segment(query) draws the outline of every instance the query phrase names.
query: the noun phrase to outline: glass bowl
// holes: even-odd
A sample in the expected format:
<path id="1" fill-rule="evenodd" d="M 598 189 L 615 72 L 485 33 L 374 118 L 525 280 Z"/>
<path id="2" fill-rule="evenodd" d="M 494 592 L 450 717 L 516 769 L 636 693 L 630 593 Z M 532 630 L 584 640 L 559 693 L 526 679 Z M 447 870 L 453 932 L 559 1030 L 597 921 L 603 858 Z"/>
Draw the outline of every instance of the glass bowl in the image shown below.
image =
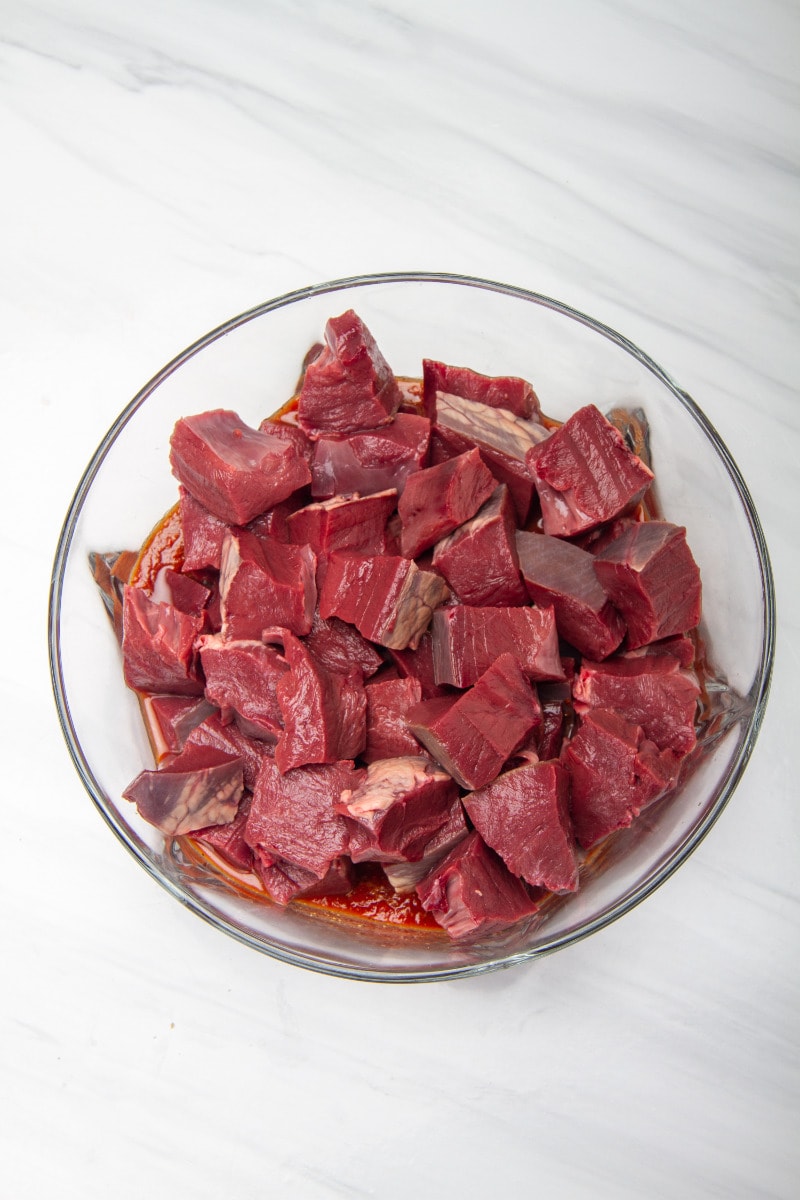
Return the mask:
<path id="1" fill-rule="evenodd" d="M 606 926 L 644 899 L 686 859 L 718 817 L 740 779 L 752 751 L 767 699 L 774 644 L 774 593 L 767 550 L 752 500 L 732 458 L 707 418 L 667 374 L 624 337 L 558 302 L 525 290 L 475 278 L 425 273 L 402 273 L 339 280 L 284 295 L 240 315 L 203 337 L 168 364 L 125 408 L 98 447 L 74 495 L 59 539 L 51 585 L 49 633 L 52 676 L 58 713 L 73 761 L 92 799 L 112 830 L 152 877 L 194 912 L 237 939 L 279 960 L 339 976 L 384 981 L 425 981 L 480 973 L 550 954 Z M 168 463 L 169 435 L 178 417 L 217 407 L 232 407 L 252 426 L 281 407 L 293 393 L 304 355 L 321 336 L 327 318 L 354 307 L 365 322 L 397 375 L 420 376 L 423 356 L 465 366 L 489 375 L 519 375 L 533 382 L 545 413 L 561 420 L 582 405 L 641 408 L 647 416 L 659 502 L 666 519 L 687 527 L 689 543 L 701 569 L 704 591 L 703 635 L 714 676 L 709 712 L 687 775 L 676 792 L 647 809 L 629 828 L 608 838 L 584 869 L 578 893 L 551 901 L 532 919 L 464 946 L 441 932 L 409 930 L 323 914 L 298 903 L 284 907 L 236 895 L 210 871 L 188 862 L 121 797 L 124 788 L 152 759 L 136 698 L 124 685 L 119 648 L 88 564 L 90 552 L 138 548 L 178 494 Z"/>

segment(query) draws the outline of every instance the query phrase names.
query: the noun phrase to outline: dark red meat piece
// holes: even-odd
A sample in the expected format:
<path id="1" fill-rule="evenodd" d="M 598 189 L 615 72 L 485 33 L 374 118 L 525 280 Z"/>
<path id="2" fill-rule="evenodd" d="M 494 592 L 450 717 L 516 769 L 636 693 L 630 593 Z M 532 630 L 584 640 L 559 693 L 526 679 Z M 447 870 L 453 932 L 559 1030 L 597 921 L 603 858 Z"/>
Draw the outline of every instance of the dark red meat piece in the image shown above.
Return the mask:
<path id="1" fill-rule="evenodd" d="M 422 700 L 422 689 L 419 681 L 409 678 L 389 678 L 366 683 L 367 718 L 366 747 L 361 757 L 370 764 L 380 759 L 419 754 L 419 744 L 407 727 L 406 716 L 410 708 Z"/>
<path id="2" fill-rule="evenodd" d="M 308 465 L 291 443 L 267 435 L 246 425 L 236 413 L 226 410 L 214 410 L 177 421 L 171 439 L 170 463 L 174 474 L 190 493 L 214 515 L 231 524 L 243 525 L 279 502 L 311 480 Z"/>
<path id="3" fill-rule="evenodd" d="M 576 412 L 544 441 L 529 451 L 526 460 L 534 475 L 541 505 L 545 533 L 554 536 L 572 536 L 616 517 L 640 501 L 653 479 L 653 474 L 640 458 L 628 449 L 621 434 L 594 405 L 587 405 Z"/>
<path id="4" fill-rule="evenodd" d="M 242 730 L 250 736 L 274 742 L 282 731 L 282 717 L 276 690 L 278 681 L 289 668 L 285 660 L 273 646 L 269 646 L 260 641 L 226 639 L 218 634 L 200 639 L 199 647 L 200 656 L 206 681 L 206 697 L 220 708 L 222 720 L 229 720 L 235 715 Z"/>
<path id="5" fill-rule="evenodd" d="M 626 631 L 622 618 L 611 602 L 595 572 L 595 559 L 588 552 L 558 538 L 519 530 L 516 539 L 522 575 L 531 598 L 540 605 L 554 608 L 559 634 L 580 652 L 596 659 L 605 658 L 619 646 Z"/>
<path id="6" fill-rule="evenodd" d="M 562 765 L 554 761 L 528 764 L 502 774 L 491 783 L 464 798 L 464 806 L 472 823 L 487 845 L 500 855 L 511 873 L 524 879 L 528 884 L 555 892 L 574 892 L 578 886 L 578 866 L 574 836 L 569 810 L 569 775 Z"/>
<path id="7" fill-rule="evenodd" d="M 610 709 L 594 709 L 585 715 L 577 732 L 566 746 L 562 759 L 571 776 L 571 813 L 577 841 L 586 850 L 617 829 L 627 827 L 643 808 L 657 798 L 674 782 L 678 761 L 670 751 L 660 752 L 653 742 L 646 740 L 641 728 Z"/>
<path id="8" fill-rule="evenodd" d="M 539 413 L 539 401 L 530 383 L 518 377 L 489 377 L 468 368 L 458 367 L 427 359 L 423 361 L 423 398 L 426 414 L 435 420 L 437 393 L 445 393 L 498 408 L 503 408 L 522 418 L 530 418 Z"/>
<path id="9" fill-rule="evenodd" d="M 258 639 L 265 628 L 280 625 L 300 635 L 310 633 L 317 594 L 315 578 L 316 557 L 310 548 L 282 544 L 267 536 L 259 537 L 248 531 L 232 531 L 226 538 L 223 548 L 220 581 L 221 608 L 225 638 Z"/>
<path id="10" fill-rule="evenodd" d="M 225 724 L 219 713 L 214 712 L 193 729 L 186 740 L 186 746 L 204 747 L 222 751 L 230 756 L 241 758 L 245 788 L 252 789 L 264 759 L 274 757 L 274 745 L 247 735 L 234 723 Z"/>
<path id="11" fill-rule="evenodd" d="M 203 626 L 203 618 L 186 614 L 168 604 L 156 603 L 141 589 L 125 585 L 123 596 L 123 627 L 122 650 L 125 683 L 132 689 L 152 693 L 168 693 L 178 695 L 202 695 L 205 688 L 198 669 L 194 643 Z"/>
<path id="12" fill-rule="evenodd" d="M 528 604 L 528 595 L 521 578 L 515 539 L 516 530 L 514 509 L 506 485 L 500 485 L 476 514 L 436 545 L 432 558 L 433 566 L 440 571 L 461 601 L 466 604 L 480 606 L 496 605 L 503 606 Z"/>
<path id="13" fill-rule="evenodd" d="M 459 841 L 467 835 L 468 829 L 461 801 L 457 798 L 453 803 L 446 821 L 425 845 L 420 859 L 412 862 L 383 863 L 382 867 L 384 874 L 394 890 L 401 894 L 408 894 L 415 891 L 416 887 L 424 877 L 430 874 L 433 870 Z"/>
<path id="14" fill-rule="evenodd" d="M 180 611 L 192 616 L 201 616 L 211 597 L 211 590 L 193 578 L 166 566 L 159 571 L 154 582 L 151 597 L 155 602 L 170 604 Z"/>
<path id="15" fill-rule="evenodd" d="M 260 423 L 259 430 L 266 435 L 293 445 L 298 454 L 310 465 L 314 449 L 314 444 L 300 427 L 291 421 L 281 419 L 267 418 Z"/>
<path id="16" fill-rule="evenodd" d="M 421 688 L 422 699 L 431 699 L 451 694 L 451 688 L 439 686 L 435 680 L 433 660 L 433 648 L 431 632 L 429 630 L 424 633 L 415 649 L 394 650 L 390 649 L 389 653 L 401 677 L 417 681 Z"/>
<path id="17" fill-rule="evenodd" d="M 564 673 L 559 654 L 558 634 L 552 608 L 512 607 L 508 608 L 456 605 L 438 609 L 434 614 L 431 628 L 435 682 L 463 688 L 471 686 L 502 653 L 511 653 L 521 669 L 531 680 L 564 679 Z"/>
<path id="18" fill-rule="evenodd" d="M 330 557 L 324 581 L 320 590 L 319 613 L 324 620 L 334 615 L 353 624 L 367 639 L 391 649 L 403 649 L 408 646 L 415 647 L 428 625 L 434 610 L 450 593 L 441 577 L 431 572 L 421 571 L 412 560 L 397 556 L 361 556 L 335 551 Z"/>
<path id="19" fill-rule="evenodd" d="M 374 861 L 383 862 L 418 860 L 433 837 L 449 819 L 454 802 L 458 800 L 458 790 L 452 778 L 429 759 L 419 756 L 402 756 L 371 763 L 363 779 L 352 791 L 343 792 L 336 810 L 345 817 L 350 830 L 349 853 L 354 862 Z"/>
<path id="20" fill-rule="evenodd" d="M 314 615 L 311 632 L 305 639 L 305 645 L 320 665 L 328 671 L 347 674 L 356 667 L 366 679 L 373 675 L 383 666 L 383 659 L 376 649 L 353 625 L 334 617 L 322 619 L 317 611 Z"/>
<path id="21" fill-rule="evenodd" d="M 349 433 L 386 424 L 392 419 L 401 401 L 401 394 L 391 369 L 378 348 L 369 330 L 351 309 L 340 316 L 329 320 L 325 329 L 326 344 L 320 354 L 307 366 L 299 396 L 297 414 L 300 427 L 313 438 L 322 433 Z"/>
<path id="22" fill-rule="evenodd" d="M 312 496 L 320 498 L 329 498 L 335 495 L 357 492 L 364 496 L 394 488 L 400 495 L 409 476 L 426 465 L 430 439 L 430 423 L 426 417 L 400 412 L 392 423 L 377 429 L 357 432 L 347 437 L 320 437 L 315 444 L 312 466 Z"/>
<path id="23" fill-rule="evenodd" d="M 410 729 L 431 754 L 454 778 L 462 787 L 472 790 L 489 783 L 499 772 L 510 755 L 523 744 L 527 736 L 541 721 L 541 711 L 535 693 L 510 653 L 501 655 L 471 688 L 454 699 L 447 697 L 423 701 L 410 710 L 407 720 Z"/>
<path id="24" fill-rule="evenodd" d="M 483 934 L 511 924 L 538 911 L 538 901 L 523 881 L 511 874 L 497 855 L 483 842 L 478 833 L 473 831 L 459 842 L 417 887 L 417 892 L 423 905 L 452 938 L 458 939 L 479 933 Z"/>
<path id="25" fill-rule="evenodd" d="M 659 520 L 632 525 L 594 559 L 598 578 L 627 623 L 627 647 L 632 649 L 671 635 L 683 633 L 696 627 L 701 617 L 701 583 L 699 569 L 686 542 L 686 529 Z"/>
<path id="26" fill-rule="evenodd" d="M 404 556 L 414 558 L 473 516 L 494 491 L 497 482 L 483 462 L 477 448 L 433 467 L 422 469 L 409 477 L 404 491 L 398 502 L 398 511 L 402 524 L 400 537 L 401 551 Z"/>
<path id="27" fill-rule="evenodd" d="M 146 770 L 140 773 L 122 793 L 125 798 L 134 802 L 140 815 L 168 836 L 179 836 L 210 825 L 222 825 L 234 820 L 243 792 L 243 777 L 241 760 L 223 752 L 205 747 L 187 745 L 183 752 L 171 762 L 157 770 Z"/>
<path id="28" fill-rule="evenodd" d="M 348 893 L 353 885 L 352 866 L 345 856 L 334 859 L 324 877 L 320 879 L 313 873 L 282 859 L 277 859 L 258 848 L 254 853 L 254 867 L 271 899 L 281 905 L 286 905 L 294 899 L 306 899 L 317 896 L 328 896 Z"/>
<path id="29" fill-rule="evenodd" d="M 245 840 L 244 834 L 252 798 L 249 793 L 245 793 L 233 821 L 225 825 L 214 825 L 192 832 L 193 839 L 210 847 L 235 869 L 241 871 L 251 871 L 253 864 L 253 855 L 250 847 Z"/>
<path id="30" fill-rule="evenodd" d="M 632 724 L 641 726 L 645 736 L 663 750 L 668 748 L 681 757 L 690 752 L 696 743 L 695 724 L 700 687 L 694 672 L 681 669 L 677 658 L 669 653 L 632 658 L 622 657 L 596 663 L 585 660 L 573 688 L 575 711 L 581 715 L 595 708 L 615 709 Z"/>
<path id="31" fill-rule="evenodd" d="M 176 755 L 182 750 L 192 730 L 215 711 L 215 707 L 205 699 L 194 697 L 185 697 L 168 694 L 144 695 L 142 702 L 143 713 L 157 763 L 169 755 Z"/>
<path id="32" fill-rule="evenodd" d="M 184 551 L 183 569 L 187 571 L 201 571 L 207 568 L 219 569 L 223 541 L 230 528 L 229 524 L 209 512 L 185 487 L 181 486 L 179 490 L 180 496 L 180 520 L 183 537 Z"/>
<path id="33" fill-rule="evenodd" d="M 296 511 L 287 519 L 288 539 L 296 545 L 308 544 L 317 555 L 328 554 L 335 550 L 345 550 L 367 554 L 382 554 L 385 548 L 385 529 L 387 520 L 397 505 L 397 491 L 393 489 L 363 497 L 357 495 L 341 496 L 309 505 Z"/>

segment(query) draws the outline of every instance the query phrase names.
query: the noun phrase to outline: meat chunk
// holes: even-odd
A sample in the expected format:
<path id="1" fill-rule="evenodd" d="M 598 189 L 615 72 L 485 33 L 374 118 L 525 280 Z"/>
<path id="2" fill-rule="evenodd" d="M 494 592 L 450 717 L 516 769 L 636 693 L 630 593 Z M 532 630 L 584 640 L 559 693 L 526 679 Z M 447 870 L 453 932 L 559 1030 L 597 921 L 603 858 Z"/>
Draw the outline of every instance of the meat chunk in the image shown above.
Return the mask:
<path id="1" fill-rule="evenodd" d="M 320 590 L 319 611 L 323 620 L 336 616 L 355 625 L 365 638 L 391 649 L 415 648 L 430 621 L 433 611 L 450 593 L 443 580 L 434 573 L 420 570 L 413 561 L 399 556 L 361 556 L 335 551 L 330 557 L 324 582 Z"/>
<path id="2" fill-rule="evenodd" d="M 155 602 L 170 604 L 180 611 L 195 617 L 202 615 L 211 598 L 211 590 L 190 576 L 165 566 L 158 573 L 154 582 L 151 597 Z"/>
<path id="3" fill-rule="evenodd" d="M 371 763 L 361 783 L 351 791 L 344 791 L 336 808 L 346 819 L 350 829 L 349 852 L 353 862 L 374 861 L 383 862 L 420 860 L 426 846 L 447 821 L 458 798 L 458 790 L 452 778 L 438 766 L 422 756 L 402 756 Z"/>
<path id="4" fill-rule="evenodd" d="M 552 608 L 513 607 L 507 608 L 455 605 L 438 609 L 434 614 L 431 628 L 435 682 L 463 688 L 471 686 L 502 653 L 510 653 L 524 673 L 532 680 L 563 679 L 564 673 L 559 654 L 558 634 Z"/>
<path id="5" fill-rule="evenodd" d="M 419 754 L 419 744 L 408 728 L 406 721 L 408 711 L 422 700 L 422 689 L 419 681 L 409 678 L 374 680 L 366 684 L 367 714 L 366 746 L 362 756 L 368 764 L 382 759 Z"/>
<path id="6" fill-rule="evenodd" d="M 275 648 L 260 641 L 224 639 L 220 634 L 201 638 L 199 645 L 200 656 L 206 681 L 206 697 L 220 708 L 223 721 L 235 716 L 243 731 L 250 736 L 274 742 L 282 731 L 282 717 L 276 691 L 278 682 L 289 669 L 288 664 Z"/>
<path id="7" fill-rule="evenodd" d="M 391 424 L 376 429 L 357 432 L 347 437 L 321 437 L 316 441 L 312 463 L 312 496 L 319 498 L 329 498 L 335 495 L 357 492 L 364 496 L 392 489 L 402 494 L 408 476 L 426 466 L 430 439 L 430 422 L 426 417 L 399 412 Z"/>
<path id="8" fill-rule="evenodd" d="M 235 817 L 230 823 L 223 825 L 214 825 L 192 832 L 193 839 L 211 848 L 228 864 L 237 870 L 246 872 L 252 870 L 253 862 L 253 852 L 245 840 L 244 834 L 252 799 L 251 794 L 245 793 L 241 801 Z"/>
<path id="9" fill-rule="evenodd" d="M 444 393 L 482 403 L 494 408 L 503 408 L 522 418 L 530 419 L 539 413 L 539 401 L 530 383 L 518 377 L 489 377 L 468 368 L 451 366 L 437 361 L 425 359 L 423 363 L 423 398 L 426 414 L 434 420 L 436 416 L 437 393 Z"/>
<path id="10" fill-rule="evenodd" d="M 125 585 L 123 595 L 123 631 L 122 646 L 124 677 L 127 686 L 138 691 L 189 696 L 202 695 L 204 690 L 194 646 L 195 639 L 202 629 L 203 617 L 183 613 L 169 604 L 153 602 L 143 589 Z"/>
<path id="11" fill-rule="evenodd" d="M 231 757 L 235 757 L 241 759 L 244 784 L 247 789 L 252 790 L 264 759 L 274 757 L 274 744 L 247 735 L 234 723 L 225 724 L 219 713 L 215 711 L 191 731 L 185 743 L 187 750 L 190 746 L 218 750 Z"/>
<path id="12" fill-rule="evenodd" d="M 413 680 L 420 685 L 422 699 L 431 699 L 452 694 L 450 687 L 436 685 L 434 672 L 432 635 L 429 629 L 424 633 L 415 649 L 390 650 L 389 654 L 401 677 Z"/>
<path id="13" fill-rule="evenodd" d="M 229 524 L 209 512 L 185 487 L 181 486 L 179 490 L 180 497 L 179 509 L 184 548 L 184 557 L 183 566 L 185 571 L 201 571 L 208 568 L 219 570 L 223 540 L 230 528 Z"/>
<path id="14" fill-rule="evenodd" d="M 310 633 L 317 594 L 315 577 L 316 557 L 310 547 L 284 545 L 269 537 L 256 537 L 251 531 L 230 531 L 223 545 L 220 581 L 221 610 L 225 638 L 258 639 L 265 628 L 273 626 L 284 627 L 299 635 Z"/>
<path id="15" fill-rule="evenodd" d="M 398 511 L 402 524 L 400 539 L 402 555 L 413 559 L 474 515 L 495 489 L 496 481 L 482 461 L 478 450 L 474 449 L 438 465 L 417 472 L 409 478 L 398 504 Z"/>
<path id="16" fill-rule="evenodd" d="M 321 353 L 307 366 L 299 396 L 297 413 L 300 426 L 313 439 L 321 433 L 349 433 L 386 424 L 392 419 L 400 404 L 401 394 L 393 374 L 370 332 L 355 312 L 349 310 L 340 316 L 329 320 L 325 329 L 325 345 Z"/>
<path id="17" fill-rule="evenodd" d="M 352 887 L 352 867 L 345 855 L 334 859 L 324 877 L 320 880 L 314 873 L 282 859 L 276 858 L 257 847 L 254 853 L 254 867 L 268 894 L 273 901 L 283 906 L 296 899 L 307 899 L 317 896 L 329 896 L 347 893 Z"/>
<path id="18" fill-rule="evenodd" d="M 595 557 L 595 568 L 598 578 L 627 623 L 627 648 L 633 649 L 668 636 L 683 633 L 696 627 L 701 617 L 701 583 L 699 569 L 686 542 L 686 528 L 659 521 L 650 521 L 632 525 Z"/>
<path id="19" fill-rule="evenodd" d="M 168 836 L 179 836 L 210 825 L 222 825 L 234 820 L 243 792 L 243 777 L 241 760 L 226 753 L 204 747 L 188 746 L 179 756 L 159 770 L 143 770 L 122 793 L 125 798 L 134 802 L 140 815 Z"/>
<path id="20" fill-rule="evenodd" d="M 410 710 L 407 719 L 410 729 L 431 754 L 463 788 L 472 790 L 485 785 L 495 778 L 510 755 L 522 745 L 528 735 L 541 721 L 541 712 L 536 695 L 511 654 L 505 653 L 479 678 L 475 685 L 454 699 L 447 697 L 423 701 Z"/>
<path id="21" fill-rule="evenodd" d="M 198 501 L 216 517 L 231 524 L 244 525 L 310 481 L 309 466 L 291 443 L 270 437 L 246 425 L 237 414 L 228 410 L 214 410 L 177 421 L 171 439 L 170 461 L 174 475 Z"/>
<path id="22" fill-rule="evenodd" d="M 653 473 L 626 445 L 621 434 L 594 405 L 587 405 L 576 412 L 541 444 L 528 451 L 526 460 L 534 475 L 541 505 L 545 533 L 554 536 L 572 536 L 618 516 L 640 501 L 653 479 Z"/>
<path id="23" fill-rule="evenodd" d="M 569 774 L 558 762 L 539 762 L 528 764 L 502 774 L 491 783 L 465 797 L 464 806 L 472 823 L 487 845 L 500 855 L 511 873 L 524 879 L 528 884 L 558 893 L 575 891 L 578 886 L 578 866 L 573 829 L 569 811 Z"/>
<path id="24" fill-rule="evenodd" d="M 193 729 L 217 710 L 205 698 L 165 695 L 145 695 L 142 700 L 143 714 L 155 759 L 159 762 L 171 755 L 179 754 Z"/>
<path id="25" fill-rule="evenodd" d="M 500 858 L 483 841 L 478 833 L 473 831 L 459 842 L 417 887 L 417 892 L 424 907 L 455 940 L 473 935 L 489 933 L 536 913 L 539 901 L 522 880 L 510 874 Z"/>
<path id="26" fill-rule="evenodd" d="M 577 840 L 584 849 L 588 849 L 616 830 L 629 826 L 642 809 L 672 785 L 676 776 L 677 760 L 670 751 L 660 752 L 654 743 L 645 739 L 642 729 L 612 710 L 599 708 L 586 713 L 579 729 L 566 746 L 562 759 L 571 776 L 571 813 Z"/>
<path id="27" fill-rule="evenodd" d="M 318 612 L 314 614 L 311 633 L 305 638 L 305 645 L 320 665 L 328 671 L 346 675 L 356 667 L 366 679 L 375 674 L 383 664 L 383 659 L 376 649 L 352 625 L 333 616 L 323 621 Z"/>
<path id="28" fill-rule="evenodd" d="M 515 539 L 516 526 L 513 506 L 506 485 L 500 485 L 474 516 L 436 544 L 433 555 L 432 564 L 445 578 L 462 603 L 478 606 L 504 606 L 528 604 L 528 595 L 521 578 Z"/>
<path id="29" fill-rule="evenodd" d="M 383 872 L 395 891 L 403 896 L 415 891 L 417 886 L 469 832 L 461 802 L 457 799 L 453 803 L 448 818 L 425 845 L 420 858 L 413 862 L 382 863 Z"/>
<path id="30" fill-rule="evenodd" d="M 539 605 L 552 606 L 560 635 L 580 652 L 594 659 L 603 659 L 617 649 L 625 635 L 625 625 L 595 573 L 595 560 L 590 553 L 558 538 L 519 530 L 516 539 L 522 575 L 531 598 Z"/>
<path id="31" fill-rule="evenodd" d="M 633 724 L 641 726 L 645 736 L 663 750 L 668 748 L 681 758 L 691 751 L 696 743 L 695 722 L 700 688 L 695 672 L 681 669 L 677 658 L 670 653 L 631 658 L 623 657 L 596 664 L 585 659 L 573 688 L 575 711 L 582 715 L 596 708 L 613 708 Z"/>
<path id="32" fill-rule="evenodd" d="M 296 545 L 309 545 L 316 555 L 328 554 L 335 550 L 343 550 L 368 554 L 379 554 L 384 551 L 386 522 L 396 506 L 398 493 L 392 489 L 363 497 L 357 495 L 341 495 L 326 501 L 314 503 L 298 510 L 289 516 L 287 523 L 289 540 Z"/>

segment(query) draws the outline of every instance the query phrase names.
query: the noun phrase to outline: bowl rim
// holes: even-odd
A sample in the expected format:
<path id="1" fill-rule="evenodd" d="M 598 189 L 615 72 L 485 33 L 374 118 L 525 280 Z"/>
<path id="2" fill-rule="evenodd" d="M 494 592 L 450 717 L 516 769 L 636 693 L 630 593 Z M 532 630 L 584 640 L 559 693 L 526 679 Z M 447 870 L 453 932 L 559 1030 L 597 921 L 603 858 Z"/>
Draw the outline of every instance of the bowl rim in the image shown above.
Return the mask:
<path id="1" fill-rule="evenodd" d="M 748 488 L 739 469 L 714 426 L 691 397 L 655 361 L 620 333 L 569 305 L 532 290 L 470 275 L 424 271 L 403 271 L 343 277 L 287 292 L 246 310 L 215 327 L 172 358 L 136 394 L 115 419 L 92 456 L 74 492 L 58 540 L 50 581 L 48 608 L 48 646 L 51 680 L 57 713 L 71 759 L 86 790 L 104 820 L 133 857 L 172 896 L 209 924 L 269 957 L 324 974 L 363 981 L 404 983 L 437 981 L 474 976 L 543 957 L 592 935 L 625 915 L 660 887 L 690 856 L 716 822 L 734 792 L 751 757 L 763 721 L 770 690 L 776 639 L 776 604 L 774 578 L 763 529 Z M 235 329 L 266 314 L 310 298 L 357 288 L 402 283 L 433 283 L 485 290 L 545 307 L 591 329 L 620 347 L 656 376 L 703 431 L 724 466 L 743 507 L 758 560 L 763 598 L 764 633 L 759 664 L 748 695 L 749 716 L 716 802 L 660 867 L 627 895 L 580 928 L 545 940 L 541 945 L 486 961 L 432 969 L 373 969 L 325 959 L 324 954 L 309 954 L 261 940 L 231 918 L 222 916 L 159 871 L 141 847 L 135 843 L 114 816 L 113 807 L 93 773 L 74 726 L 64 680 L 61 656 L 61 608 L 65 572 L 74 533 L 90 488 L 109 451 L 128 422 L 161 383 L 203 349 Z"/>

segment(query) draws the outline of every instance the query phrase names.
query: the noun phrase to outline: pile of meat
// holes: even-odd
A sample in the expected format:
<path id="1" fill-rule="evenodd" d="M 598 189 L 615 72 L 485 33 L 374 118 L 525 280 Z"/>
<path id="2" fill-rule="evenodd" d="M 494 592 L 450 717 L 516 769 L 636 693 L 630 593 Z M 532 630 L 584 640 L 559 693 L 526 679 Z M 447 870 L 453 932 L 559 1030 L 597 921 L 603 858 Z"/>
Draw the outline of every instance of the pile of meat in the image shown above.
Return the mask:
<path id="1" fill-rule="evenodd" d="M 610 422 L 591 404 L 560 425 L 542 416 L 534 388 L 519 378 L 488 378 L 467 369 L 426 360 L 421 384 L 399 383 L 362 321 L 351 311 L 329 322 L 289 415 L 248 428 L 234 411 L 217 410 L 179 420 L 171 437 L 171 465 L 180 485 L 182 560 L 123 590 L 122 643 L 126 683 L 140 694 L 159 765 L 132 781 L 124 795 L 168 837 L 191 834 L 235 874 L 255 876 L 275 903 L 349 891 L 355 863 L 377 863 L 398 892 L 416 892 L 425 907 L 454 939 L 485 932 L 533 914 L 547 894 L 575 891 L 584 853 L 674 786 L 682 761 L 693 750 L 699 688 L 690 633 L 700 621 L 701 581 L 682 528 L 648 517 L 645 499 L 654 475 Z"/>

